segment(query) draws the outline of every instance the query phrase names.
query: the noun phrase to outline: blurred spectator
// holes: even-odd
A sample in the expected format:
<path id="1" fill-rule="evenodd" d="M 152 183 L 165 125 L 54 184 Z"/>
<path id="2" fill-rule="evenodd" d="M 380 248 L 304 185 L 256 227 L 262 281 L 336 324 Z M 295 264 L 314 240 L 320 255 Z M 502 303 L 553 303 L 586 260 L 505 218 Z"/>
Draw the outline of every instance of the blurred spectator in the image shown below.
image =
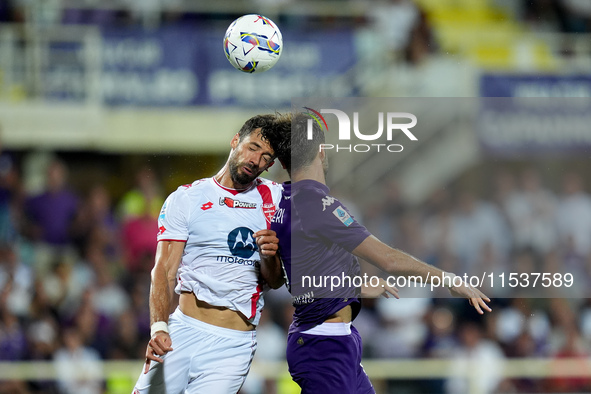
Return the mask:
<path id="1" fill-rule="evenodd" d="M 30 268 L 22 263 L 17 254 L 14 245 L 0 245 L 0 287 L 6 296 L 6 308 L 19 317 L 23 317 L 28 315 L 31 300 L 31 296 L 33 292 L 34 274 Z"/>
<path id="2" fill-rule="evenodd" d="M 37 316 L 32 322 L 27 329 L 28 359 L 35 361 L 48 361 L 52 360 L 55 351 L 58 347 L 59 337 L 59 325 L 51 315 L 47 314 L 43 316 Z M 57 391 L 54 380 L 36 380 L 28 383 L 33 393 L 56 393 Z"/>
<path id="3" fill-rule="evenodd" d="M 153 265 L 157 243 L 156 236 L 158 230 L 157 219 L 164 201 L 161 195 L 160 187 L 152 169 L 146 166 L 139 170 L 136 176 L 137 187 L 124 195 L 119 205 L 120 213 L 123 219 L 122 232 L 122 245 L 125 265 L 128 271 L 133 274 L 149 272 Z"/>
<path id="4" fill-rule="evenodd" d="M 389 358 L 412 357 L 417 354 L 428 333 L 427 328 L 423 323 L 423 319 L 430 307 L 430 299 L 421 295 L 420 289 L 417 291 L 412 288 L 405 288 L 403 296 L 408 298 L 401 299 L 391 303 L 392 300 L 381 298 L 377 300 L 377 310 L 383 323 L 375 334 L 368 340 L 368 344 L 371 354 L 377 358 Z"/>
<path id="5" fill-rule="evenodd" d="M 49 166 L 47 170 L 46 191 L 39 195 L 29 198 L 26 203 L 26 209 L 27 225 L 24 231 L 32 241 L 39 242 L 45 242 L 54 246 L 62 246 L 67 245 L 70 241 L 70 227 L 78 209 L 78 198 L 74 193 L 70 191 L 67 185 L 68 170 L 65 164 L 58 160 L 54 160 Z"/>
<path id="6" fill-rule="evenodd" d="M 458 272 L 463 273 L 474 272 L 475 264 L 487 242 L 493 248 L 495 255 L 503 258 L 509 254 L 512 240 L 508 226 L 503 217 L 494 205 L 477 199 L 471 192 L 461 192 L 458 201 L 458 206 L 453 216 L 452 228 L 453 246 L 454 253 L 459 257 L 463 265 Z"/>
<path id="7" fill-rule="evenodd" d="M 426 209 L 427 215 L 424 220 L 423 229 L 423 237 L 425 244 L 426 252 L 429 260 L 435 260 L 438 255 L 446 254 L 452 251 L 454 247 L 453 233 L 452 229 L 453 225 L 453 214 L 449 193 L 446 189 L 440 188 L 433 193 L 430 198 Z"/>
<path id="8" fill-rule="evenodd" d="M 512 299 L 508 307 L 500 310 L 494 317 L 495 323 L 495 337 L 508 351 L 510 355 L 516 356 L 513 344 L 518 341 L 531 340 L 533 348 L 528 350 L 532 355 L 541 356 L 545 354 L 548 350 L 545 345 L 550 334 L 550 323 L 546 314 L 543 310 L 533 310 L 528 299 Z M 526 335 L 529 337 L 519 339 L 522 335 Z"/>
<path id="9" fill-rule="evenodd" d="M 103 384 L 102 380 L 103 373 L 99 354 L 93 349 L 84 346 L 81 336 L 77 329 L 73 328 L 68 328 L 62 333 L 63 346 L 55 352 L 54 361 L 58 377 L 58 383 L 60 388 L 60 392 L 66 394 L 99 394 L 103 393 Z"/>
<path id="10" fill-rule="evenodd" d="M 72 237 L 78 248 L 79 254 L 82 255 L 86 249 L 92 245 L 101 249 L 112 257 L 116 257 L 119 247 L 118 243 L 119 235 L 119 228 L 114 216 L 111 202 L 111 198 L 107 189 L 102 185 L 95 185 L 90 191 L 88 195 L 79 208 L 70 230 Z"/>
<path id="11" fill-rule="evenodd" d="M 428 333 L 421 352 L 425 357 L 442 358 L 449 358 L 453 353 L 458 344 L 454 335 L 455 331 L 455 318 L 452 311 L 444 307 L 437 307 L 430 310 L 426 317 L 426 321 L 428 329 Z"/>
<path id="12" fill-rule="evenodd" d="M 399 235 L 393 243 L 398 248 L 420 259 L 424 260 L 427 258 L 425 244 L 423 236 L 419 212 L 409 210 L 399 217 Z"/>
<path id="13" fill-rule="evenodd" d="M 580 256 L 587 256 L 591 251 L 591 196 L 583 190 L 583 182 L 579 174 L 571 172 L 565 175 L 563 179 L 563 194 L 560 199 L 557 211 L 557 220 L 559 235 L 562 246 L 573 250 Z"/>
<path id="14" fill-rule="evenodd" d="M 131 305 L 129 313 L 133 314 L 134 320 L 141 338 L 140 342 L 144 344 L 149 340 L 150 326 L 150 319 L 148 303 L 145 301 L 148 299 L 149 291 L 149 281 L 137 278 L 137 280 L 126 287 L 131 289 L 130 292 Z M 145 346 L 141 349 L 145 350 Z"/>
<path id="15" fill-rule="evenodd" d="M 19 238 L 18 230 L 22 219 L 21 214 L 24 194 L 17 169 L 13 157 L 3 151 L 0 155 L 0 243 L 13 243 Z"/>
<path id="16" fill-rule="evenodd" d="M 574 368 L 578 367 L 580 374 L 584 374 L 588 369 L 588 358 L 590 354 L 588 347 L 582 338 L 576 325 L 570 325 L 565 328 L 564 338 L 564 342 L 562 346 L 555 355 L 556 359 L 570 358 L 581 359 L 580 364 Z M 565 376 L 563 377 L 556 377 L 549 379 L 545 389 L 550 392 L 589 392 L 591 389 L 591 380 L 588 376 L 584 377 L 575 377 Z M 559 368 L 556 370 L 566 373 L 573 372 L 571 367 L 570 371 L 563 368 Z"/>
<path id="17" fill-rule="evenodd" d="M 446 383 L 446 392 L 455 394 L 470 393 L 495 393 L 502 381 L 503 364 L 505 357 L 498 345 L 491 341 L 484 339 L 480 327 L 473 323 L 463 323 L 459 328 L 460 347 L 456 348 L 453 355 L 452 368 L 450 372 L 450 377 Z"/>
<path id="18" fill-rule="evenodd" d="M 97 278 L 96 283 L 93 289 L 93 301 L 94 309 L 99 313 L 114 321 L 118 318 L 129 308 L 130 302 L 128 294 L 124 290 L 113 278 L 111 273 L 106 265 L 99 266 L 95 266 L 96 278 Z"/>
<path id="19" fill-rule="evenodd" d="M 94 282 L 94 275 L 85 265 L 76 263 L 60 256 L 53 262 L 53 268 L 50 273 L 43 278 L 43 283 L 44 291 L 50 304 L 60 315 L 64 315 L 79 305 L 82 296 L 86 290 L 86 288 Z"/>
<path id="20" fill-rule="evenodd" d="M 380 33 L 376 36 L 383 38 L 383 47 L 394 53 L 403 51 L 408 46 L 413 28 L 417 22 L 420 16 L 419 11 L 415 3 L 409 0 L 383 0 L 385 1 L 374 2 L 369 9 L 369 17 L 373 24 L 374 29 Z"/>
<path id="21" fill-rule="evenodd" d="M 158 180 L 152 168 L 144 166 L 135 174 L 135 188 L 125 193 L 120 202 L 118 208 L 118 212 L 123 221 L 133 217 L 137 217 L 147 215 L 156 219 L 163 205 L 164 201 Z"/>
<path id="22" fill-rule="evenodd" d="M 129 309 L 120 314 L 113 335 L 113 339 L 109 349 L 108 358 L 111 359 L 127 360 L 142 359 L 145 354 L 145 346 L 144 337 L 139 332 L 135 315 L 131 309 Z"/>
<path id="23" fill-rule="evenodd" d="M 53 356 L 53 354 L 57 348 L 59 340 L 58 336 L 60 330 L 57 322 L 50 314 L 46 314 L 43 316 L 38 316 L 30 325 L 27 330 L 27 335 L 29 347 L 28 352 L 29 359 L 34 360 L 50 360 Z"/>
<path id="24" fill-rule="evenodd" d="M 146 211 L 140 216 L 133 216 L 123 223 L 122 234 L 122 238 L 124 257 L 127 270 L 132 274 L 141 273 L 146 273 L 153 267 L 157 244 L 156 235 L 158 231 L 158 222 L 157 218 L 151 215 L 146 206 Z"/>
<path id="25" fill-rule="evenodd" d="M 16 361 L 25 359 L 27 348 L 27 344 L 23 329 L 17 317 L 6 308 L 3 302 L 0 306 L 0 360 Z"/>
<path id="26" fill-rule="evenodd" d="M 505 206 L 513 231 L 515 246 L 519 248 L 530 248 L 539 253 L 545 253 L 555 247 L 557 242 L 555 211 L 557 202 L 555 196 L 550 192 L 542 187 L 539 174 L 535 169 L 531 168 L 523 172 L 521 177 L 521 190 L 508 196 L 507 203 Z"/>
<path id="27" fill-rule="evenodd" d="M 368 229 L 386 243 L 391 244 L 400 236 L 399 232 L 398 221 L 400 217 L 406 210 L 405 204 L 403 203 L 398 183 L 393 180 L 389 180 L 373 194 L 380 196 L 380 200 L 367 206 L 362 222 Z M 372 196 L 372 193 L 367 194 Z"/>
<path id="28" fill-rule="evenodd" d="M 16 316 L 6 309 L 2 300 L 2 296 L 0 293 L 0 361 L 19 361 L 25 359 L 27 347 L 27 343 L 23 329 Z M 0 382 L 0 392 L 5 393 L 18 394 L 22 393 L 24 394 L 28 392 L 24 381 L 13 380 L 15 381 L 4 381 Z"/>
<path id="29" fill-rule="evenodd" d="M 409 41 L 405 51 L 405 60 L 412 65 L 418 66 L 425 60 L 427 59 L 430 54 L 436 51 L 437 47 L 434 33 L 430 25 L 425 12 L 420 10 L 417 18 L 411 31 Z"/>
<path id="30" fill-rule="evenodd" d="M 536 350 L 536 344 L 532 336 L 526 332 L 522 332 L 508 348 L 509 352 L 508 356 L 516 358 L 533 358 L 541 356 Z M 516 391 L 522 393 L 534 393 L 542 391 L 542 385 L 539 380 L 526 377 L 522 378 L 516 378 L 511 380 L 512 387 L 515 387 Z"/>
<path id="31" fill-rule="evenodd" d="M 358 316 L 355 320 L 355 326 L 363 339 L 364 337 L 363 344 L 364 348 L 363 351 L 364 357 L 373 358 L 372 350 L 367 338 L 371 338 L 375 336 L 381 328 L 381 324 L 380 317 L 376 309 L 376 305 L 377 299 L 373 298 L 362 299 L 362 308 Z"/>
<path id="32" fill-rule="evenodd" d="M 64 320 L 64 325 L 76 327 L 84 345 L 94 348 L 104 357 L 108 354 L 108 350 L 110 342 L 111 334 L 115 322 L 95 309 L 93 301 L 93 291 L 90 289 L 85 292 L 81 298 L 80 306 L 76 309 L 72 311 L 68 318 Z"/>

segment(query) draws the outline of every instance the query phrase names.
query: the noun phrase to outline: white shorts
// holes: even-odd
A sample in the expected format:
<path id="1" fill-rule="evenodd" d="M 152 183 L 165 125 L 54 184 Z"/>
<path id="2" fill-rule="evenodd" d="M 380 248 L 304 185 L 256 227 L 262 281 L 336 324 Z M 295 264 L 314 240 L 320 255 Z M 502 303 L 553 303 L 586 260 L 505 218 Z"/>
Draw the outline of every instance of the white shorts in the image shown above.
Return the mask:
<path id="1" fill-rule="evenodd" d="M 134 394 L 153 393 L 161 394 L 224 393 L 237 393 L 241 387 L 248 373 L 257 346 L 256 337 L 256 331 L 241 331 L 218 327 L 203 322 L 185 315 L 178 308 L 170 316 L 168 324 L 172 343 L 173 350 L 163 356 L 164 363 L 152 361 L 147 374 L 141 373 L 134 389 Z"/>

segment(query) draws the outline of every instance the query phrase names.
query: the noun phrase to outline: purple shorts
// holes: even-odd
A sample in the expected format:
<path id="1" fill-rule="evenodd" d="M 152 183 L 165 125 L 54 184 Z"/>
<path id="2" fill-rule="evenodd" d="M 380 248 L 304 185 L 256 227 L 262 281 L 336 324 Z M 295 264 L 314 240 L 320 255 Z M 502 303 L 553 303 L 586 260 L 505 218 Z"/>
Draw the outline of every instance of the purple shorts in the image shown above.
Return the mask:
<path id="1" fill-rule="evenodd" d="M 357 330 L 352 326 L 350 335 L 340 336 L 327 336 L 296 333 L 289 334 L 287 348 L 287 360 L 290 373 L 293 379 L 302 389 L 302 394 L 320 393 L 325 394 L 374 394 L 375 391 L 367 375 L 361 366 L 362 340 Z"/>

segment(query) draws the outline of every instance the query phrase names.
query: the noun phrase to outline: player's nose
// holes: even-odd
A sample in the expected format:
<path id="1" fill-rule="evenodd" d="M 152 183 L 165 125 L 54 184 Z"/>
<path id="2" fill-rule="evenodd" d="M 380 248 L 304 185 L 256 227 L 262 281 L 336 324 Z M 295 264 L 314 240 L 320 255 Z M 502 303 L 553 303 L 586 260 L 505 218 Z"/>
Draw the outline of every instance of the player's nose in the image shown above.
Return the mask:
<path id="1" fill-rule="evenodd" d="M 260 167 L 262 162 L 264 161 L 263 156 L 262 154 L 257 152 L 252 155 L 250 159 L 249 164 L 254 167 Z"/>

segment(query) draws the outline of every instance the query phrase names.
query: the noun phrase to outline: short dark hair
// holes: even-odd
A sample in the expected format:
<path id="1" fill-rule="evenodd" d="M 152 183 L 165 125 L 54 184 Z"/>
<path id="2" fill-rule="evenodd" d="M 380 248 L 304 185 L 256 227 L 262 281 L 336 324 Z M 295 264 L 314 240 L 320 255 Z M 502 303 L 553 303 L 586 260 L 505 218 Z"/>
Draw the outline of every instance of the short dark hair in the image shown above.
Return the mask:
<path id="1" fill-rule="evenodd" d="M 261 138 L 269 143 L 274 152 L 274 158 L 278 156 L 278 152 L 282 149 L 285 144 L 285 140 L 289 138 L 289 134 L 285 135 L 278 129 L 276 119 L 278 114 L 265 114 L 261 115 L 257 115 L 247 120 L 238 132 L 240 142 L 255 130 L 260 128 Z"/>
<path id="2" fill-rule="evenodd" d="M 294 114 L 288 114 L 278 117 L 279 129 L 283 130 L 281 133 L 291 135 L 286 140 L 284 145 L 277 152 L 278 158 L 286 168 L 290 175 L 295 172 L 310 165 L 312 163 L 319 151 L 320 145 L 325 142 L 325 138 L 324 131 L 313 117 L 305 113 L 298 112 Z M 312 123 L 312 139 L 308 141 L 308 123 Z"/>

